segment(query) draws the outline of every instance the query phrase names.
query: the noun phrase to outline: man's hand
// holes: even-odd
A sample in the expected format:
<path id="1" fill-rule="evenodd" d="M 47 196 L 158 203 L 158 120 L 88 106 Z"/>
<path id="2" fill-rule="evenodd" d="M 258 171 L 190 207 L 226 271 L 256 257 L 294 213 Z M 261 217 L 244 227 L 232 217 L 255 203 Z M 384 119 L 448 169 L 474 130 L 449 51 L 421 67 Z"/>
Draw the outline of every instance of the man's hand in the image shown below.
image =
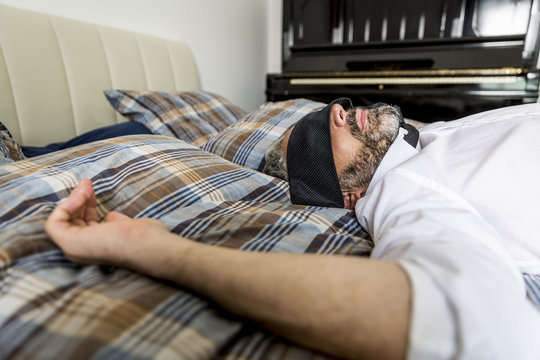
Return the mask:
<path id="1" fill-rule="evenodd" d="M 70 260 L 81 263 L 123 265 L 128 259 L 129 252 L 137 251 L 137 245 L 142 245 L 141 242 L 165 232 L 170 233 L 164 224 L 156 220 L 146 219 L 134 219 L 114 211 L 107 214 L 103 222 L 99 223 L 96 208 L 96 199 L 91 181 L 84 178 L 71 193 L 68 198 L 61 202 L 52 212 L 45 224 L 45 229 L 51 238 L 65 253 Z"/>

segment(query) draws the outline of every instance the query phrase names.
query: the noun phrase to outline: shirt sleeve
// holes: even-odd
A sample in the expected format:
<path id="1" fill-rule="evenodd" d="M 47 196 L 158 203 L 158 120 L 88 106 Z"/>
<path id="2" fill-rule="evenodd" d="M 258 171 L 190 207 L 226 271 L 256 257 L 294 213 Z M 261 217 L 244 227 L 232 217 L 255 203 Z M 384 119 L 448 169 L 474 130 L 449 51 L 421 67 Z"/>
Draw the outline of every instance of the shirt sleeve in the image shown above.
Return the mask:
<path id="1" fill-rule="evenodd" d="M 406 172 L 393 171 L 377 184 L 367 198 L 357 204 L 356 212 L 360 222 L 372 235 L 375 245 L 372 257 L 399 263 L 406 270 L 411 283 L 413 296 L 410 323 L 408 357 L 412 359 L 444 359 L 451 358 L 474 359 L 540 359 L 540 313 L 526 297 L 525 287 L 521 274 L 505 250 L 503 241 L 489 224 L 457 194 L 435 182 Z"/>

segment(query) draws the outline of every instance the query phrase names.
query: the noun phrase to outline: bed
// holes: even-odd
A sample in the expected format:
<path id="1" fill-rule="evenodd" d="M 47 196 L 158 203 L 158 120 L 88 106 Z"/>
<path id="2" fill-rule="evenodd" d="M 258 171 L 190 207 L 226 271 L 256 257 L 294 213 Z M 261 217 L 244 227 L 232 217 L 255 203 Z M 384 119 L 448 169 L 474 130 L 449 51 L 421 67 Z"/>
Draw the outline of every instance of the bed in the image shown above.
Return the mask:
<path id="1" fill-rule="evenodd" d="M 0 122 L 0 255 L 0 358 L 113 358 L 250 359 L 317 359 L 325 356 L 295 345 L 246 320 L 231 315 L 212 302 L 182 287 L 127 270 L 108 266 L 80 265 L 70 262 L 47 236 L 42 225 L 54 207 L 85 177 L 94 182 L 100 216 L 113 209 L 133 217 L 148 217 L 162 220 L 171 231 L 196 241 L 248 251 L 314 253 L 342 256 L 368 256 L 372 246 L 369 236 L 358 224 L 352 210 L 291 205 L 286 182 L 260 173 L 265 149 L 300 117 L 325 105 L 304 98 L 264 104 L 249 114 L 218 94 L 201 90 L 195 61 L 187 44 L 0 5 Z M 25 158 L 19 145 L 39 146 L 65 140 L 93 129 L 124 121 L 135 121 L 145 125 L 153 135 L 130 135 L 94 142 L 42 156 Z M 539 279 L 527 277 L 531 299 L 539 304 Z"/>

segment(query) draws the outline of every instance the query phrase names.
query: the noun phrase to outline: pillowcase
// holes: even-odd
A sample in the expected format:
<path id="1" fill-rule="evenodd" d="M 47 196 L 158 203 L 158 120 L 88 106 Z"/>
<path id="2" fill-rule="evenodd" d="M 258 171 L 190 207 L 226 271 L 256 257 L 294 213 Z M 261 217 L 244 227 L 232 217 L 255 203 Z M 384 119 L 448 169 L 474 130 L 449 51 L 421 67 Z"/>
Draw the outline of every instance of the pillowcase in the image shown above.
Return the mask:
<path id="1" fill-rule="evenodd" d="M 104 90 L 105 95 L 113 108 L 131 121 L 135 121 L 144 124 L 153 134 L 175 137 L 197 146 L 202 145 L 222 130 L 242 117 L 246 112 L 219 95 L 207 92 L 197 91 L 175 92 L 171 93 L 159 91 L 109 90 Z"/>
<path id="2" fill-rule="evenodd" d="M 25 159 L 25 157 L 20 146 L 13 138 L 9 131 L 1 121 L 0 123 L 0 165 L 6 164 L 11 162 Z"/>
<path id="3" fill-rule="evenodd" d="M 294 99 L 284 101 L 264 104 L 258 109 L 248 114 L 242 119 L 228 127 L 203 145 L 202 149 L 209 151 L 235 163 L 257 170 L 262 170 L 265 154 L 268 147 L 294 124 L 308 114 L 325 106 L 326 104 L 305 99 Z"/>

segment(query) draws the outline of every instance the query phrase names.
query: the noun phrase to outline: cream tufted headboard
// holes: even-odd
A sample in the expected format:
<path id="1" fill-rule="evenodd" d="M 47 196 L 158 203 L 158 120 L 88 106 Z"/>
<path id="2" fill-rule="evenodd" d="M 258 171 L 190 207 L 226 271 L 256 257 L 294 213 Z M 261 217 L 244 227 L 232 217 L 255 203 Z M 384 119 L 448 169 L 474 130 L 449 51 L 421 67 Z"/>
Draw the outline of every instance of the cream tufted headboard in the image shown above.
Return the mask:
<path id="1" fill-rule="evenodd" d="M 103 93 L 104 89 L 143 89 L 168 91 L 181 90 L 200 90 L 200 83 L 197 68 L 191 51 L 186 44 L 127 31 L 0 5 L 0 121 L 4 123 L 17 141 L 25 145 L 39 146 L 68 139 L 91 129 L 124 121 L 109 105 Z"/>

